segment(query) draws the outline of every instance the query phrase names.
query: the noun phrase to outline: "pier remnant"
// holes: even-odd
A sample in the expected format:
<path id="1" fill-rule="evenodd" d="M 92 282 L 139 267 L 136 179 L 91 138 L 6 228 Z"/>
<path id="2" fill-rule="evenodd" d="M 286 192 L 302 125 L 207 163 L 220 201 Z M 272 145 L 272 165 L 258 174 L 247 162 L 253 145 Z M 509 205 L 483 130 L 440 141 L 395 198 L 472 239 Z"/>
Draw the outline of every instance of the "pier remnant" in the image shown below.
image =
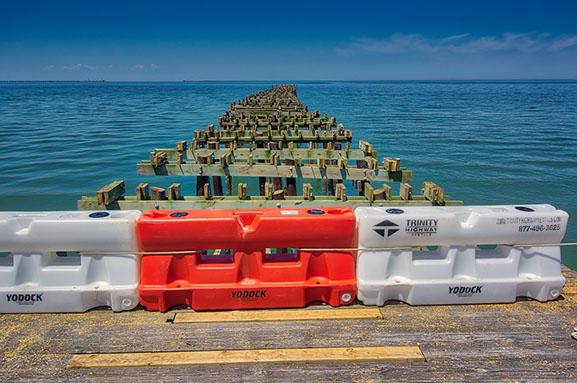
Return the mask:
<path id="1" fill-rule="evenodd" d="M 372 144 L 362 139 L 354 149 L 352 132 L 327 114 L 322 115 L 318 110 L 312 112 L 297 99 L 297 86 L 284 84 L 252 94 L 231 104 L 230 109 L 218 118 L 218 124 L 194 131 L 191 141 L 181 140 L 172 148 L 156 149 L 150 153 L 150 159 L 137 164 L 137 174 L 143 176 L 187 176 L 196 178 L 196 192 L 191 196 L 186 196 L 186 187 L 171 185 L 167 193 L 142 183 L 136 189 L 136 197 L 124 196 L 124 188 L 115 183 L 100 190 L 96 199 L 84 196 L 78 203 L 79 209 L 94 209 L 113 208 L 147 210 L 151 208 L 179 209 L 234 208 L 259 208 L 297 205 L 312 206 L 344 205 L 348 206 L 419 205 L 461 205 L 461 201 L 451 201 L 442 188 L 431 182 L 425 182 L 422 187 L 423 195 L 414 195 L 410 186 L 414 173 L 401 165 L 401 158 L 383 157 L 380 161 Z M 392 194 L 391 182 L 401 182 L 399 197 Z M 297 195 L 301 186 L 304 195 Z M 233 188 L 238 188 L 238 193 L 233 193 Z M 103 200 L 109 195 L 108 204 Z"/>

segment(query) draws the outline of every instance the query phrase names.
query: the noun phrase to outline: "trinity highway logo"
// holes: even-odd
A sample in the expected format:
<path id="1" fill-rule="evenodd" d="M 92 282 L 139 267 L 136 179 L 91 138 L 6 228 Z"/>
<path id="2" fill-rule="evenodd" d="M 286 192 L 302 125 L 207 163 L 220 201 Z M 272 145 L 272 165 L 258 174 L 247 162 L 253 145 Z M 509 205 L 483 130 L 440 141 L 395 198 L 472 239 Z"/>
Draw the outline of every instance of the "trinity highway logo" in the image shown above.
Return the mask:
<path id="1" fill-rule="evenodd" d="M 398 225 L 388 220 L 386 220 L 381 222 L 374 226 L 373 230 L 377 233 L 383 237 L 389 237 L 398 231 L 399 231 L 399 229 Z"/>

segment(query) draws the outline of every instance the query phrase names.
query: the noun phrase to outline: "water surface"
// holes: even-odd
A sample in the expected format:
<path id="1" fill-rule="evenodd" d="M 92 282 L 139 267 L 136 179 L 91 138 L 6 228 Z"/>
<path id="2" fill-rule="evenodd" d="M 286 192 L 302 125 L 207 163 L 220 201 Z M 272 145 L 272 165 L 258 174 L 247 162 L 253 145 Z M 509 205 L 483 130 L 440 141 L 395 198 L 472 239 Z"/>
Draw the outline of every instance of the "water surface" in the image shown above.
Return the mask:
<path id="1" fill-rule="evenodd" d="M 353 132 L 354 146 L 361 139 L 372 143 L 380 157 L 401 157 L 402 165 L 414 171 L 413 188 L 418 189 L 423 181 L 433 181 L 445 189 L 447 194 L 468 204 L 516 204 L 549 203 L 568 212 L 571 218 L 565 242 L 577 242 L 577 82 L 500 81 L 418 82 L 297 82 L 299 99 L 311 109 L 327 113 Z M 131 196 L 140 181 L 163 187 L 179 181 L 186 195 L 194 194 L 194 178 L 136 176 L 136 164 L 149 156 L 149 152 L 155 148 L 173 148 L 178 140 L 193 140 L 193 131 L 217 123 L 217 118 L 230 107 L 229 103 L 270 86 L 270 82 L 188 82 L 184 83 L 34 83 L 0 84 L 0 210 L 41 210 L 76 209 L 76 201 L 83 195 L 92 195 L 103 186 L 115 180 L 124 179 Z M 564 263 L 577 269 L 577 248 L 564 248 Z M 393 184 L 394 193 L 398 194 L 398 184 Z"/>

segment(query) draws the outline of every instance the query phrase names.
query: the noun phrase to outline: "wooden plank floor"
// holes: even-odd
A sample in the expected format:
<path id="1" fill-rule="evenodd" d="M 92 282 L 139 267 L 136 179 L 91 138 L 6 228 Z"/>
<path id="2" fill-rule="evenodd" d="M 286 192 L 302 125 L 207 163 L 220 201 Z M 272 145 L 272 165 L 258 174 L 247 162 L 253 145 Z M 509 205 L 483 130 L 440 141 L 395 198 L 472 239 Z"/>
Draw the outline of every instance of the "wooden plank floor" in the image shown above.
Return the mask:
<path id="1" fill-rule="evenodd" d="M 139 309 L 131 312 L 113 313 L 108 310 L 95 310 L 81 314 L 0 314 L 0 382 L 59 381 L 132 382 L 136 381 L 175 382 L 241 381 L 254 382 L 286 381 L 300 382 L 349 381 L 354 382 L 391 381 L 433 382 L 438 381 L 577 381 L 577 342 L 570 335 L 577 322 L 577 272 L 564 268 L 568 280 L 563 296 L 556 301 L 544 303 L 522 299 L 513 304 L 454 306 L 426 306 L 414 307 L 403 304 L 388 304 L 381 309 L 384 319 L 373 319 L 223 323 L 171 323 L 176 313 L 192 310 L 174 310 L 166 313 L 150 312 Z M 207 366 L 65 369 L 74 354 L 173 351 L 208 351 L 324 347 L 419 347 L 427 362 L 284 363 Z M 357 304 L 339 309 L 364 308 Z M 317 306 L 306 309 L 335 309 Z"/>

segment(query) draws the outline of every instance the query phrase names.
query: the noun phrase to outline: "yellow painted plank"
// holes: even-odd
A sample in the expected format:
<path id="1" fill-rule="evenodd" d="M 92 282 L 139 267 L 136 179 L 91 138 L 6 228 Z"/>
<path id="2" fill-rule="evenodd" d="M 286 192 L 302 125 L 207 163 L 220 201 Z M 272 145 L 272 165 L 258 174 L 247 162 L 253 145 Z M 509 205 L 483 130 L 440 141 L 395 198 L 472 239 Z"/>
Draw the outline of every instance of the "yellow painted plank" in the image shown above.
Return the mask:
<path id="1" fill-rule="evenodd" d="M 253 350 L 196 351 L 175 352 L 133 353 L 87 354 L 78 354 L 73 356 L 66 368 L 71 369 L 104 368 L 136 367 L 186 366 L 197 365 L 252 364 L 274 363 L 321 362 L 425 362 L 426 360 L 419 347 L 400 347 L 324 348 L 271 349 Z"/>
<path id="2" fill-rule="evenodd" d="M 184 323 L 232 322 L 250 322 L 273 321 L 292 321 L 315 320 L 383 319 L 382 314 L 379 309 L 373 308 L 367 309 L 336 309 L 314 310 L 262 310 L 240 311 L 204 312 L 176 313 L 173 323 L 177 324 Z"/>

